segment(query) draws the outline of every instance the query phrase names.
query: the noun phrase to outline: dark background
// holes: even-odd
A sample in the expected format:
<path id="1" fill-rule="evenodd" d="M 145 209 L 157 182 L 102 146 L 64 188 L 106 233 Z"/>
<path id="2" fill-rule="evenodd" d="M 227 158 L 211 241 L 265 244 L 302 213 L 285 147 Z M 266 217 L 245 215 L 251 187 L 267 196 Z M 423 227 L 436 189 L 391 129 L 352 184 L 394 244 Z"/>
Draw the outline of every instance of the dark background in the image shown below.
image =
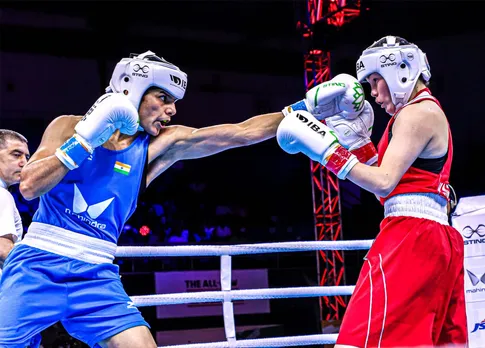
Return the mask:
<path id="1" fill-rule="evenodd" d="M 31 153 L 35 151 L 43 131 L 50 121 L 61 114 L 84 114 L 106 87 L 116 62 L 130 53 L 140 53 L 149 49 L 177 65 L 188 74 L 188 90 L 185 98 L 177 104 L 178 113 L 171 123 L 199 127 L 222 123 L 240 122 L 254 115 L 276 111 L 304 96 L 303 55 L 311 47 L 332 51 L 332 76 L 343 72 L 355 74 L 355 63 L 361 51 L 381 37 L 389 34 L 401 36 L 417 44 L 427 54 L 431 67 L 431 89 L 441 102 L 450 122 L 454 143 L 454 164 L 451 174 L 451 182 L 459 196 L 485 194 L 484 125 L 483 103 L 485 74 L 483 49 L 485 41 L 484 2 L 478 1 L 362 1 L 362 15 L 343 28 L 338 29 L 317 23 L 313 40 L 302 40 L 300 21 L 305 21 L 305 1 L 246 1 L 165 1 L 1 2 L 0 10 L 0 127 L 13 129 L 29 137 Z M 209 158 L 180 162 L 151 185 L 130 223 L 136 229 L 145 224 L 155 231 L 158 223 L 153 220 L 153 204 L 163 204 L 168 219 L 172 221 L 172 233 L 178 235 L 185 229 L 195 230 L 204 224 L 232 228 L 232 237 L 218 242 L 250 242 L 296 240 L 314 240 L 309 160 L 302 155 L 291 156 L 280 150 L 272 139 L 255 146 L 228 151 Z M 347 182 L 341 182 L 344 239 L 369 239 L 375 237 L 383 210 L 374 196 Z M 287 277 L 291 262 L 276 265 L 274 259 L 243 259 L 238 267 L 268 267 L 272 269 L 271 286 L 315 285 L 314 255 L 309 253 L 298 261 L 294 275 Z M 218 268 L 217 264 L 150 264 L 125 260 L 121 271 L 156 269 Z M 297 333 L 315 333 L 314 301 L 296 303 L 296 308 L 308 308 L 300 316 L 311 318 Z M 353 285 L 361 264 L 362 253 L 348 252 L 347 281 Z M 373 139 L 376 144 L 390 117 L 377 107 Z M 134 280 L 125 284 L 128 294 L 150 293 L 152 283 L 142 287 Z M 35 202 L 27 203 L 18 195 L 26 227 Z M 163 323 L 167 328 L 184 327 L 187 323 Z M 229 207 L 231 214 L 216 213 L 218 207 Z M 130 238 L 131 242 L 147 243 L 145 239 Z M 261 322 L 274 321 L 274 317 L 255 319 Z M 144 315 L 153 320 L 154 313 L 148 310 Z M 167 205 L 177 206 L 173 213 Z M 287 328 L 284 334 L 296 334 Z M 221 324 L 214 318 L 213 327 Z M 160 245 L 168 242 L 160 237 Z"/>

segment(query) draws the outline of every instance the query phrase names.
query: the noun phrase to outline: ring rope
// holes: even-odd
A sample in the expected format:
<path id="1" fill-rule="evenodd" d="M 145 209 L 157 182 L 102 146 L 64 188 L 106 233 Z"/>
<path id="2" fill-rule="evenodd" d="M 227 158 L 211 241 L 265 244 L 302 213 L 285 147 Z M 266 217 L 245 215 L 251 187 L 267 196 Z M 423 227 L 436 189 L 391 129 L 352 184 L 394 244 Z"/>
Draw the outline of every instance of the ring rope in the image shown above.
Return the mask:
<path id="1" fill-rule="evenodd" d="M 240 348 L 253 347 L 261 348 L 266 347 L 283 347 L 298 346 L 322 344 L 335 344 L 338 334 L 319 334 L 317 335 L 310 335 L 294 336 L 271 338 L 255 339 L 239 340 L 235 342 L 218 342 L 197 344 L 179 345 L 175 345 L 160 347 L 158 348 L 227 348 L 242 347 Z"/>
<path id="2" fill-rule="evenodd" d="M 275 299 L 290 298 L 320 297 L 323 296 L 349 295 L 353 293 L 355 286 L 315 286 L 311 287 L 295 287 L 267 289 L 252 289 L 221 291 L 212 291 L 189 293 L 180 293 L 153 295 L 133 296 L 130 298 L 136 306 L 139 307 L 180 304 L 226 302 L 230 301 L 247 300 Z"/>
<path id="3" fill-rule="evenodd" d="M 233 301 L 246 300 L 314 297 L 344 295 L 352 295 L 355 286 L 324 286 L 259 289 L 231 290 L 232 256 L 236 255 L 327 250 L 368 250 L 371 246 L 374 240 L 360 240 L 356 241 L 325 241 L 291 242 L 227 245 L 171 246 L 147 247 L 117 247 L 116 257 L 166 257 L 189 256 L 221 256 L 221 291 L 211 291 L 192 293 L 181 293 L 154 295 L 134 296 L 130 298 L 137 307 L 179 304 L 216 302 L 222 302 L 223 306 L 224 328 L 227 341 L 221 342 L 206 343 L 165 346 L 165 348 L 193 348 L 276 347 L 302 346 L 320 344 L 334 344 L 339 334 L 324 334 L 254 339 L 236 340 Z"/>
<path id="4" fill-rule="evenodd" d="M 290 252 L 316 251 L 325 250 L 365 250 L 369 249 L 374 240 L 360 240 L 358 241 L 318 241 L 296 242 L 263 243 L 255 244 L 225 245 L 201 245 L 179 246 L 157 246 L 151 247 L 147 246 L 131 247 L 118 247 L 116 251 L 116 257 L 157 257 L 198 256 L 213 256 L 255 254 L 271 253 Z"/>

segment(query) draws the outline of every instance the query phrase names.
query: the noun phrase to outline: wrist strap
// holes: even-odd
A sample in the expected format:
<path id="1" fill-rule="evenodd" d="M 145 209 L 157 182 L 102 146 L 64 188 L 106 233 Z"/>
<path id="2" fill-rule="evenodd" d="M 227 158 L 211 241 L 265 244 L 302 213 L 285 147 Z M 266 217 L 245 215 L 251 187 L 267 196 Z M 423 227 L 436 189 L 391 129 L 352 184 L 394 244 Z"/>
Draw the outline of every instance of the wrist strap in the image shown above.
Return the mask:
<path id="1" fill-rule="evenodd" d="M 359 162 L 356 156 L 339 144 L 338 144 L 324 160 L 324 166 L 333 173 L 340 179 L 345 179 L 347 175 L 354 166 Z"/>
<path id="2" fill-rule="evenodd" d="M 87 144 L 82 137 L 77 134 L 75 134 L 65 142 L 60 148 L 56 149 L 55 155 L 68 169 L 72 170 L 78 168 L 81 163 L 89 157 L 93 153 L 93 149 Z"/>
<path id="3" fill-rule="evenodd" d="M 290 113 L 294 111 L 302 110 L 304 111 L 308 111 L 307 107 L 304 101 L 305 100 L 301 100 L 297 102 L 284 108 L 282 111 L 285 117 Z"/>
<path id="4" fill-rule="evenodd" d="M 361 147 L 350 151 L 352 152 L 351 153 L 355 155 L 359 161 L 360 162 L 369 165 L 373 165 L 377 160 L 378 156 L 377 151 L 375 147 L 372 142 L 370 142 Z"/>

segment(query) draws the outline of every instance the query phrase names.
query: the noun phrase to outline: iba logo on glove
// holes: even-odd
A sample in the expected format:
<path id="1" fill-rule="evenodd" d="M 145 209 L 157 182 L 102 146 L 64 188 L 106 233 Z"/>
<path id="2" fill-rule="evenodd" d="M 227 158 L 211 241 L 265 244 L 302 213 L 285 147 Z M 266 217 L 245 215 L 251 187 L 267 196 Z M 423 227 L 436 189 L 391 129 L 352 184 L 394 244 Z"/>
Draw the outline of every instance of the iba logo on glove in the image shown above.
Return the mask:
<path id="1" fill-rule="evenodd" d="M 307 118 L 303 115 L 299 113 L 296 113 L 296 117 L 307 126 L 314 131 L 323 136 L 325 136 L 326 132 L 326 131 L 322 129 L 316 124 L 312 122 L 309 122 L 308 118 Z"/>

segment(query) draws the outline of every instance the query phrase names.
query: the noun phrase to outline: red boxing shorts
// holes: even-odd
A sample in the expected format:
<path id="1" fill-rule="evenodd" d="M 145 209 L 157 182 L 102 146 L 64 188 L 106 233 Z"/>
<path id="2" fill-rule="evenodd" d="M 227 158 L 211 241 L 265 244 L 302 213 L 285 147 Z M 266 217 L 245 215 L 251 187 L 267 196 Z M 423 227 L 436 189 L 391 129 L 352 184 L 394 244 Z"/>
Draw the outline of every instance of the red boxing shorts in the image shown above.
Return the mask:
<path id="1" fill-rule="evenodd" d="M 381 231 L 367 254 L 355 289 L 344 317 L 338 338 L 337 344 L 348 345 L 359 347 L 403 347 L 453 345 L 460 347 L 466 346 L 467 338 L 467 325 L 464 292 L 464 245 L 462 237 L 454 228 L 428 219 L 398 216 L 385 218 L 381 224 Z"/>

